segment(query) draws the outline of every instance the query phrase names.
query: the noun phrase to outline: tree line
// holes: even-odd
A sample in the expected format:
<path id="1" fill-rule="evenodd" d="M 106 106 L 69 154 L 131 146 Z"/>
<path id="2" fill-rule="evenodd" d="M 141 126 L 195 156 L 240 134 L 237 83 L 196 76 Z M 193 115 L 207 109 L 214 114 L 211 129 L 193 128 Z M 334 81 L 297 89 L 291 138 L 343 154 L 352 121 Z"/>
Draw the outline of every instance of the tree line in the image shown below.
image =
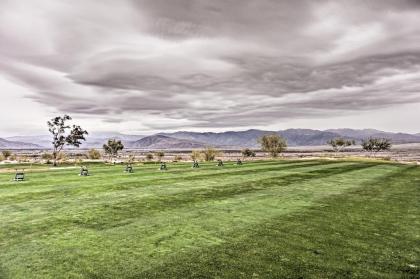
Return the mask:
<path id="1" fill-rule="evenodd" d="M 389 139 L 383 138 L 377 138 L 372 137 L 362 140 L 361 145 L 362 149 L 375 155 L 377 153 L 383 151 L 388 151 L 391 149 L 392 145 L 391 141 Z M 356 144 L 355 140 L 345 139 L 340 137 L 331 140 L 326 143 L 331 146 L 335 152 L 340 152 L 344 150 L 345 148 Z"/>

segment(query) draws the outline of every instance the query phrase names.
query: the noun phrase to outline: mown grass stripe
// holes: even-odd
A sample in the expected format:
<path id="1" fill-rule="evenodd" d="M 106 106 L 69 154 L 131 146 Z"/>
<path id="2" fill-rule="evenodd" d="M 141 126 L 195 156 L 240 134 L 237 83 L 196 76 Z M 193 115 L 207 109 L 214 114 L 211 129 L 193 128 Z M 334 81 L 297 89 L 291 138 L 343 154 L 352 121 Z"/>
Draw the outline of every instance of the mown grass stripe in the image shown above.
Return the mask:
<path id="1" fill-rule="evenodd" d="M 171 257 L 162 264 L 150 267 L 147 271 L 138 273 L 131 277 L 156 278 L 175 277 L 190 278 L 247 278 L 251 275 L 266 278 L 418 278 L 420 274 L 420 249 L 418 245 L 419 237 L 417 233 L 420 223 L 418 219 L 420 208 L 414 197 L 420 198 L 419 192 L 409 181 L 414 177 L 420 178 L 419 168 L 403 168 L 399 175 L 394 172 L 384 177 L 373 180 L 370 184 L 336 195 L 326 197 L 318 203 L 302 211 L 274 218 L 257 226 L 250 227 L 245 231 L 234 231 L 222 245 L 216 244 L 204 249 L 194 250 L 182 256 Z M 414 210 L 417 215 L 408 215 L 400 213 Z M 395 232 L 406 232 L 406 234 L 395 234 Z M 349 221 L 349 215 L 354 217 Z M 102 271 L 96 271 L 96 276 Z"/>
<path id="2" fill-rule="evenodd" d="M 123 200 L 119 202 L 106 200 L 102 205 L 94 201 L 97 197 L 93 197 L 92 203 L 86 201 L 79 206 L 78 212 L 72 212 L 67 210 L 67 207 L 63 208 L 63 212 L 60 214 L 67 212 L 67 214 L 61 216 L 67 216 L 71 214 L 77 216 L 84 216 L 85 222 L 89 220 L 87 216 L 91 216 L 90 212 L 94 212 L 98 214 L 103 211 L 105 213 L 98 215 L 97 219 L 103 218 L 103 220 L 107 220 L 106 216 L 110 214 L 107 212 L 113 212 L 112 218 L 114 218 L 117 211 L 118 203 L 121 204 L 131 205 L 132 208 L 126 206 L 120 207 L 123 214 L 132 214 L 138 212 L 142 212 L 142 208 L 137 208 L 133 207 L 134 203 L 131 202 L 132 197 L 136 197 L 133 194 L 127 197 L 125 195 Z M 47 217 L 35 219 L 34 213 L 24 217 L 28 220 L 28 226 L 34 227 L 34 230 L 39 229 L 36 226 L 38 219 L 42 226 L 48 227 L 52 223 L 62 224 L 60 225 L 65 229 L 65 224 L 70 225 L 74 223 L 81 223 L 77 220 L 69 221 L 67 219 L 61 220 L 55 220 L 49 216 L 52 213 L 59 215 L 59 213 L 56 208 L 54 211 L 45 211 L 43 215 Z M 151 198 L 142 197 L 135 202 L 153 208 L 153 204 L 149 205 L 152 201 L 158 201 L 161 203 L 168 203 L 175 197 L 173 192 L 167 192 L 167 188 L 164 188 L 160 196 L 156 194 Z M 184 194 L 188 197 L 192 197 L 188 189 L 189 189 L 188 184 L 181 188 L 182 192 L 177 194 Z M 208 188 L 210 183 L 203 179 L 203 187 L 207 185 Z M 13 222 L 11 226 L 15 223 L 21 223 L 23 220 L 18 219 Z M 315 168 L 315 170 L 324 165 L 320 165 Z M 80 207 L 85 207 L 81 212 Z M 223 185 L 215 185 L 219 187 L 223 187 Z M 5 229 L 7 228 L 6 223 L 4 225 Z M 287 176 L 287 174 L 282 174 L 282 176 Z M 197 193 L 203 189 L 201 187 Z M 117 207 L 112 207 L 115 203 Z M 48 208 L 52 207 L 47 204 Z M 20 210 L 15 213 L 19 214 Z M 47 218 L 48 221 L 44 220 Z M 311 165 L 310 167 L 315 167 Z"/>
<path id="3" fill-rule="evenodd" d="M 133 176 L 127 177 L 123 177 L 102 183 L 100 179 L 98 184 L 91 184 L 96 181 L 88 181 L 92 183 L 84 186 L 81 184 L 80 180 L 85 178 L 78 178 L 77 183 L 67 182 L 66 180 L 66 185 L 48 187 L 41 191 L 28 191 L 9 194 L 3 194 L 0 198 L 0 203 L 5 204 L 9 201 L 17 204 L 19 201 L 32 200 L 46 196 L 52 196 L 55 194 L 64 194 L 68 196 L 72 194 L 84 194 L 104 192 L 112 190 L 126 190 L 141 187 L 147 187 L 159 185 L 163 185 L 168 181 L 172 182 L 174 178 L 165 176 L 158 178 L 151 176 L 146 178 L 143 176 L 139 179 Z M 334 164 L 335 162 L 314 163 L 302 162 L 298 164 L 288 164 L 270 165 L 270 169 L 268 166 L 260 167 L 249 170 L 238 169 L 230 171 L 221 172 L 216 175 L 205 173 L 199 173 L 182 177 L 182 182 L 189 181 L 193 182 L 210 178 L 214 178 L 210 181 L 222 180 L 226 177 L 230 177 L 234 175 L 244 177 L 256 173 L 260 174 L 263 172 L 283 170 L 289 170 L 295 168 Z"/>
<path id="4" fill-rule="evenodd" d="M 361 275 L 361 268 L 355 268 L 355 273 L 347 273 L 346 261 L 337 261 L 338 254 L 325 258 L 334 241 L 322 240 L 324 236 L 334 237 L 336 232 L 353 236 L 356 242 L 343 246 L 348 257 L 358 248 L 366 253 L 373 239 L 368 237 L 382 221 L 383 227 L 395 229 L 402 224 L 390 227 L 385 215 L 404 212 L 407 217 L 403 223 L 408 233 L 392 236 L 396 246 L 375 246 L 370 252 L 381 256 L 380 247 L 393 251 L 400 245 L 412 244 L 413 229 L 420 225 L 412 223 L 419 214 L 413 203 L 418 198 L 419 189 L 414 187 L 420 177 L 412 174 L 418 167 L 406 172 L 407 167 L 399 165 L 337 161 L 330 164 L 320 160 L 319 164 L 274 162 L 263 166 L 257 163 L 247 169 L 227 168 L 193 172 L 187 165 L 179 167 L 174 174 L 151 171 L 147 185 L 135 183 L 132 176 L 120 176 L 120 171 L 105 169 L 101 186 L 101 179 L 85 179 L 71 186 L 78 190 L 62 197 L 62 192 L 52 193 L 49 199 L 36 198 L 0 206 L 0 222 L 10 224 L 0 231 L 0 270 L 7 277 L 13 274 L 14 278 L 58 278 L 64 274 L 82 278 L 195 278 L 199 277 L 250 278 L 255 273 L 261 277 L 296 274 L 310 276 L 305 270 L 317 275 Z M 360 214 L 369 209 L 369 199 L 377 205 L 392 201 L 392 210 L 384 210 L 383 219 L 374 211 L 376 222 L 371 226 L 360 226 L 370 219 Z M 65 185 L 68 175 L 74 180 L 72 172 L 60 172 L 47 188 L 56 190 Z M 306 263 L 313 260 L 312 255 L 323 255 L 326 265 L 321 260 L 312 265 Z M 38 187 L 43 188 L 42 183 L 36 184 L 32 181 L 23 187 L 37 191 Z M 10 198 L 8 189 L 0 193 L 0 198 Z M 360 232 L 345 226 L 346 221 L 359 228 Z M 326 225 L 317 226 L 316 220 L 322 220 Z M 347 198 L 360 190 L 353 200 Z M 376 194 L 369 192 L 370 188 L 378 189 Z M 203 175 L 182 180 L 190 175 Z M 409 260 L 416 254 L 411 249 Z M 379 260 L 387 264 L 388 258 Z M 20 192 L 16 194 L 17 201 L 21 196 Z M 368 275 L 385 274 L 372 272 Z M 400 242 L 408 238 L 406 244 Z M 134 183 L 128 186 L 119 184 Z M 370 266 L 376 265 L 368 260 Z"/>
<path id="5" fill-rule="evenodd" d="M 170 255 L 170 251 L 188 247 L 186 251 L 225 242 L 224 236 L 234 231 L 247 231 L 249 227 L 270 219 L 275 216 L 282 215 L 302 209 L 311 205 L 309 197 L 302 199 L 302 195 L 311 189 L 317 193 L 317 189 L 312 187 L 304 189 L 297 193 L 299 183 L 292 187 L 280 187 L 284 194 L 289 194 L 279 200 L 276 196 L 271 195 L 242 202 L 236 198 L 231 200 L 234 206 L 232 211 L 222 209 L 229 208 L 229 203 L 211 204 L 190 210 L 186 208 L 174 211 L 169 211 L 167 216 L 163 211 L 144 219 L 140 219 L 140 223 L 133 223 L 126 226 L 116 227 L 110 230 L 95 232 L 97 238 L 99 234 L 107 237 L 99 239 L 112 249 L 120 249 L 118 244 L 107 242 L 109 236 L 119 237 L 123 235 L 129 238 L 135 238 L 140 237 L 141 243 L 134 246 L 133 249 L 143 251 L 150 251 L 142 256 L 137 255 L 137 259 L 141 261 L 142 265 L 148 266 L 153 262 L 153 258 L 157 256 Z M 363 183 L 371 174 L 370 169 L 355 170 L 360 178 L 364 174 L 365 178 L 357 182 Z M 280 206 L 269 214 L 266 210 L 275 202 Z M 348 181 L 346 187 L 361 187 L 354 181 Z M 79 233 L 90 235 L 94 231 L 81 229 Z M 353 171 L 336 175 L 352 177 Z M 196 238 L 200 243 L 190 242 L 189 237 Z M 185 216 L 181 219 L 177 219 L 178 215 Z M 87 257 L 83 253 L 79 257 Z M 169 228 L 164 224 L 168 222 Z M 330 181 L 334 181 L 334 175 Z M 390 170 L 381 169 L 386 172 Z M 126 231 L 137 233 L 132 234 Z M 72 259 L 77 262 L 77 259 Z"/>
<path id="6" fill-rule="evenodd" d="M 176 170 L 171 169 L 165 172 L 160 172 L 157 168 L 149 169 L 145 166 L 141 166 L 137 168 L 134 174 L 124 174 L 120 166 L 97 167 L 90 170 L 94 175 L 91 177 L 81 179 L 90 179 L 90 182 L 97 181 L 103 182 L 106 179 L 110 177 L 114 178 L 118 175 L 121 180 L 140 179 L 140 180 L 145 179 L 156 178 L 157 175 L 164 176 L 164 175 L 169 179 L 173 179 L 173 174 L 187 174 L 192 177 L 197 175 L 214 174 L 215 169 L 219 171 L 219 174 L 232 172 L 238 170 L 264 168 L 265 166 L 276 165 L 283 165 L 300 164 L 315 163 L 309 160 L 307 161 L 278 161 L 260 162 L 251 164 L 247 164 L 240 167 L 232 166 L 228 166 L 222 169 L 208 163 L 204 164 L 201 169 L 192 170 L 188 164 L 179 164 Z M 80 183 L 81 178 L 77 176 L 79 170 L 77 169 L 69 171 L 63 171 L 55 173 L 48 171 L 37 173 L 30 173 L 28 178 L 25 182 L 17 183 L 12 180 L 12 176 L 6 176 L 10 179 L 5 179 L 0 182 L 0 194 L 10 187 L 12 191 L 23 188 L 35 189 L 42 185 L 43 188 L 47 188 L 55 185 L 56 182 L 62 181 L 63 176 L 66 175 L 66 183 Z M 25 187 L 29 185 L 31 187 Z"/>

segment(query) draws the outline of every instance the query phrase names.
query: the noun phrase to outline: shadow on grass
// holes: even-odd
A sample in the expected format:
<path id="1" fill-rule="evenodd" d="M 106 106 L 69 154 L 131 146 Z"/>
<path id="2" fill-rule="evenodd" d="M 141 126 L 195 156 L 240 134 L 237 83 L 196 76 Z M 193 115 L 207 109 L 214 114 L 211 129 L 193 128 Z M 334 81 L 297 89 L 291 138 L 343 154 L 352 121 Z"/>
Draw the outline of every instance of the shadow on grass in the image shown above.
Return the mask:
<path id="1" fill-rule="evenodd" d="M 414 215 L 406 214 L 408 209 L 418 208 L 415 186 L 412 181 L 413 171 L 420 177 L 418 168 L 408 167 L 370 182 L 368 187 L 353 189 L 340 195 L 330 196 L 320 201 L 322 208 L 318 205 L 311 206 L 300 212 L 279 217 L 268 222 L 223 236 L 225 240 L 222 245 L 217 245 L 170 257 L 162 264 L 152 267 L 128 278 L 340 278 L 420 278 L 420 263 L 416 257 L 417 234 Z M 395 233 L 405 229 L 408 234 Z M 383 200 L 375 198 L 384 194 Z"/>
<path id="2" fill-rule="evenodd" d="M 15 224 L 4 227 L 3 233 L 3 237 L 9 237 L 8 234 L 17 240 L 19 236 L 24 236 L 30 234 L 39 234 L 47 232 L 51 226 L 58 227 L 63 231 L 67 230 L 75 226 L 88 229 L 103 230 L 127 225 L 135 221 L 139 217 L 156 213 L 190 206 L 191 204 L 227 199 L 238 195 L 260 191 L 276 187 L 286 187 L 292 184 L 319 178 L 324 178 L 348 172 L 360 170 L 378 165 L 377 163 L 357 163 L 344 166 L 343 165 L 332 167 L 335 163 L 329 162 L 320 163 L 312 163 L 304 165 L 292 166 L 284 166 L 276 168 L 260 169 L 259 172 L 264 171 L 279 171 L 287 169 L 299 169 L 304 167 L 319 166 L 327 166 L 327 168 L 308 171 L 284 175 L 280 175 L 254 181 L 237 183 L 225 184 L 221 187 L 217 186 L 186 191 L 177 194 L 157 195 L 140 199 L 107 204 L 99 205 L 94 208 L 88 208 L 77 212 L 77 218 L 71 216 L 65 215 L 58 217 L 52 217 L 41 223 L 33 223 L 29 225 Z M 192 177 L 189 182 L 206 179 L 217 174 Z M 233 175 L 249 174 L 249 171 L 236 171 Z M 162 183 L 162 180 L 152 182 L 157 184 Z M 229 172 L 222 175 L 229 176 Z"/>
<path id="3" fill-rule="evenodd" d="M 99 230 L 104 230 L 128 224 L 135 221 L 134 219 L 142 216 L 188 206 L 192 204 L 227 199 L 235 196 L 264 190 L 277 187 L 286 187 L 292 184 L 304 182 L 313 179 L 329 177 L 345 173 L 364 169 L 376 166 L 377 164 L 367 163 L 329 168 L 301 173 L 279 176 L 248 182 L 236 184 L 236 183 L 224 185 L 221 187 L 213 187 L 188 191 L 175 195 L 159 196 L 124 202 L 117 203 L 110 205 L 104 205 L 102 209 L 95 215 L 83 220 L 67 220 L 73 223 L 84 228 Z M 86 214 L 81 213 L 82 217 L 84 215 L 88 216 L 87 211 Z"/>

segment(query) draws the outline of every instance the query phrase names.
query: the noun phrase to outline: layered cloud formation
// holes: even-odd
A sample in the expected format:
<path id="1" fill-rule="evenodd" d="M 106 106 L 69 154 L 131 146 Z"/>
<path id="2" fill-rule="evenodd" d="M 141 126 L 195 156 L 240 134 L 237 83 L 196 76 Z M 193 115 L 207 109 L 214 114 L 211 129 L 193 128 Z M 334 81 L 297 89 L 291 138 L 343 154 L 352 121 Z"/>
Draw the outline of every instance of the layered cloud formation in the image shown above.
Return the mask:
<path id="1" fill-rule="evenodd" d="M 379 110 L 390 111 L 408 104 L 420 104 L 420 2 L 416 0 L 406 1 L 356 1 L 190 0 L 120 0 L 80 0 L 69 1 L 47 0 L 32 1 L 18 0 L 0 0 L 0 72 L 3 86 L 17 86 L 24 93 L 2 92 L 4 100 L 17 104 L 23 98 L 45 113 L 67 113 L 89 121 L 93 126 L 137 131 L 164 129 L 221 129 L 231 127 L 261 127 L 295 119 L 310 120 L 349 116 Z M 12 110 L 5 109 L 3 113 L 11 114 Z"/>

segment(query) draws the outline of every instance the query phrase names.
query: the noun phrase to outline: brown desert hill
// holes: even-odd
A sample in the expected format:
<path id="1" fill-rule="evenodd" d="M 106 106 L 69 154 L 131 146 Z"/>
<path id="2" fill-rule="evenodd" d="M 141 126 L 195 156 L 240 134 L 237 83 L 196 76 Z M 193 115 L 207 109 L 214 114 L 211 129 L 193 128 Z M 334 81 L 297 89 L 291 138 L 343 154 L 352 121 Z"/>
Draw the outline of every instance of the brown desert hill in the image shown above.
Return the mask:
<path id="1" fill-rule="evenodd" d="M 184 149 L 203 148 L 207 146 L 207 144 L 201 142 L 183 139 L 180 139 L 163 135 L 152 135 L 130 143 L 126 145 L 128 148 L 145 149 Z"/>

